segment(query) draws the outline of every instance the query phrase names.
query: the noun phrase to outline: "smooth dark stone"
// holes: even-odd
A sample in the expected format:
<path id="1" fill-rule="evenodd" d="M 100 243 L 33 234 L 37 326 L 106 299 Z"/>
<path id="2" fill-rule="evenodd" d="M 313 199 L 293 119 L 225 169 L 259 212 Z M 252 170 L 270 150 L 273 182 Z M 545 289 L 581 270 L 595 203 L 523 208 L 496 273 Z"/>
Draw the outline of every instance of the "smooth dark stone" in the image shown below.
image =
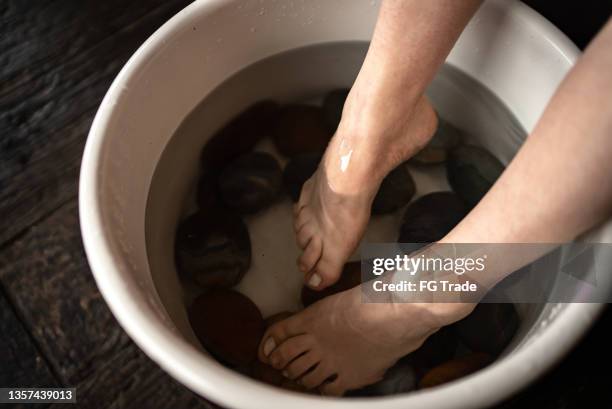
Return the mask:
<path id="1" fill-rule="evenodd" d="M 337 89 L 330 92 L 325 96 L 323 103 L 323 109 L 327 123 L 331 131 L 335 132 L 340 122 L 344 105 L 350 90 L 345 88 L 343 89 Z"/>
<path id="2" fill-rule="evenodd" d="M 271 135 L 273 126 L 279 110 L 279 104 L 270 100 L 264 100 L 253 104 L 232 119 L 222 128 L 214 134 L 204 147 L 202 154 L 203 169 L 216 173 L 222 169 L 227 163 L 244 154 L 252 150 L 255 145 L 263 138 Z"/>
<path id="3" fill-rule="evenodd" d="M 222 362 L 235 366 L 247 366 L 256 360 L 259 343 L 264 333 L 265 325 L 259 309 L 249 298 L 235 291 L 222 289 L 209 292 L 198 297 L 192 305 L 189 311 L 189 319 L 195 334 L 206 349 Z"/>
<path id="4" fill-rule="evenodd" d="M 300 199 L 299 198 L 303 184 L 313 175 L 317 168 L 322 157 L 322 153 L 307 153 L 294 156 L 287 164 L 283 172 L 283 182 L 285 189 L 295 203 Z"/>
<path id="5" fill-rule="evenodd" d="M 383 380 L 371 385 L 347 393 L 347 396 L 360 396 L 364 397 L 371 396 L 383 396 L 411 392 L 417 388 L 417 375 L 411 365 L 404 361 L 400 361 L 389 369 L 385 374 Z"/>
<path id="6" fill-rule="evenodd" d="M 450 151 L 458 145 L 461 139 L 461 132 L 451 124 L 438 116 L 438 127 L 434 135 L 428 144 L 424 148 L 411 158 L 411 161 L 423 165 L 430 165 L 444 163 L 447 159 Z"/>
<path id="7" fill-rule="evenodd" d="M 272 155 L 262 152 L 251 152 L 236 159 L 225 167 L 219 176 L 218 183 L 219 191 L 224 203 L 230 208 L 244 214 L 251 214 L 263 209 L 273 203 L 280 193 L 282 185 L 282 172 L 277 160 Z"/>
<path id="8" fill-rule="evenodd" d="M 280 371 L 267 364 L 263 363 L 256 358 L 250 365 L 248 374 L 253 378 L 268 384 L 276 386 L 280 386 L 286 379 Z"/>
<path id="9" fill-rule="evenodd" d="M 384 214 L 392 212 L 406 205 L 412 198 L 416 191 L 416 185 L 405 163 L 402 163 L 394 169 L 384 178 L 378 191 L 373 201 L 371 210 L 372 214 Z"/>
<path id="10" fill-rule="evenodd" d="M 428 337 L 421 347 L 416 350 L 402 359 L 402 361 L 408 361 L 413 367 L 418 376 L 422 376 L 430 369 L 454 358 L 457 352 L 459 343 L 459 339 L 455 328 L 452 325 L 443 327 L 435 333 Z"/>
<path id="11" fill-rule="evenodd" d="M 520 322 L 515 306 L 510 303 L 481 303 L 477 305 L 472 313 L 462 320 L 454 324 L 460 339 L 464 344 L 476 352 L 486 352 L 495 356 L 501 353 L 511 341 L 517 330 Z"/>
<path id="12" fill-rule="evenodd" d="M 212 172 L 204 170 L 199 178 L 197 187 L 196 200 L 200 211 L 211 211 L 219 207 L 220 205 L 219 193 L 217 183 L 217 177 Z"/>
<path id="13" fill-rule="evenodd" d="M 213 212 L 199 212 L 192 215 L 180 223 L 176 236 L 175 251 L 177 270 L 181 275 L 192 278 L 195 282 L 205 288 L 228 288 L 238 284 L 251 264 L 251 247 L 249 233 L 243 221 L 235 214 L 217 209 Z"/>
<path id="14" fill-rule="evenodd" d="M 276 323 L 288 318 L 293 315 L 293 313 L 288 311 L 285 311 L 278 313 L 271 316 L 265 319 L 265 321 L 266 327 L 270 327 Z"/>
<path id="15" fill-rule="evenodd" d="M 361 262 L 356 261 L 345 264 L 341 275 L 338 281 L 334 284 L 320 291 L 316 291 L 304 285 L 302 289 L 301 296 L 302 304 L 306 307 L 326 297 L 355 287 L 361 284 L 362 277 L 361 276 Z"/>
<path id="16" fill-rule="evenodd" d="M 429 243 L 437 241 L 444 237 L 454 227 L 458 224 L 467 213 L 467 209 L 463 201 L 454 192 L 434 192 L 421 197 L 409 205 L 403 216 L 398 242 L 403 243 Z"/>
<path id="17" fill-rule="evenodd" d="M 286 156 L 291 157 L 297 154 L 323 152 L 327 145 L 333 134 L 329 129 L 322 108 L 303 104 L 290 104 L 282 107 L 275 125 L 273 135 L 275 144 L 278 150 Z"/>
<path id="18" fill-rule="evenodd" d="M 468 145 L 461 145 L 451 151 L 446 166 L 447 178 L 452 188 L 470 207 L 474 207 L 482 198 L 492 186 L 505 168 L 501 162 L 485 149 L 476 146 Z"/>
<path id="19" fill-rule="evenodd" d="M 438 386 L 458 379 L 471 374 L 485 367 L 491 363 L 493 359 L 489 354 L 483 353 L 475 353 L 446 362 L 432 369 L 420 380 L 419 385 L 420 389 Z"/>

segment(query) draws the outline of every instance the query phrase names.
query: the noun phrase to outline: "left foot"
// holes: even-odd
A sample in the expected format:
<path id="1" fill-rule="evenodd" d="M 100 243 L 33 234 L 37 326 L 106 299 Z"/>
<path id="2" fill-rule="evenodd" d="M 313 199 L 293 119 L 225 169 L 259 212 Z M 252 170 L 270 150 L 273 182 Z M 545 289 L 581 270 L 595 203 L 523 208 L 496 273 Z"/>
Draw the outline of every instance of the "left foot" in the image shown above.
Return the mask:
<path id="1" fill-rule="evenodd" d="M 350 94 L 345 109 L 347 113 L 330 143 L 319 167 L 315 173 L 303 186 L 299 200 L 294 209 L 294 225 L 297 243 L 303 252 L 298 261 L 299 268 L 305 275 L 305 283 L 314 290 L 321 290 L 335 283 L 339 278 L 342 268 L 361 240 L 370 216 L 371 204 L 384 177 L 399 164 L 410 157 L 429 141 L 437 126 L 437 118 L 433 108 L 426 98 L 422 97 L 415 103 L 400 101 L 392 105 L 396 110 L 384 106 L 369 113 L 372 108 L 363 108 L 368 104 Z"/>
<path id="2" fill-rule="evenodd" d="M 462 304 L 423 304 L 363 303 L 361 287 L 357 287 L 324 299 L 312 305 L 303 311 L 271 326 L 264 335 L 259 350 L 259 359 L 282 371 L 284 376 L 297 381 L 310 390 L 317 388 L 324 395 L 340 396 L 347 391 L 359 388 L 379 381 L 387 370 L 400 358 L 420 347 L 427 337 L 435 332 L 441 327 L 457 320 L 468 314 L 472 307 Z"/>

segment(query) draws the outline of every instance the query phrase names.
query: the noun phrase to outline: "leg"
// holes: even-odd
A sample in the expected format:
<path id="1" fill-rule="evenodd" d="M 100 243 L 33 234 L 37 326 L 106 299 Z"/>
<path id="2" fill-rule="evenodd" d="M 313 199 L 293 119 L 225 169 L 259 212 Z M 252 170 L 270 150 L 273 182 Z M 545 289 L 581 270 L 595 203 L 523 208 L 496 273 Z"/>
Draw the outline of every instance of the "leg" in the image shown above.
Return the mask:
<path id="1" fill-rule="evenodd" d="M 612 88 L 612 23 L 608 23 L 560 87 L 535 129 L 504 174 L 479 204 L 443 241 L 456 243 L 475 242 L 560 242 L 568 240 L 610 216 L 612 207 L 612 185 L 608 182 L 612 171 L 612 104 L 609 99 Z M 265 333 L 259 353 L 261 359 L 287 371 L 290 376 L 300 377 L 308 388 L 320 387 L 323 393 L 337 395 L 376 381 L 400 357 L 419 347 L 426 338 L 440 327 L 461 319 L 471 311 L 472 305 L 447 303 L 413 304 L 386 303 L 380 304 L 364 304 L 361 300 L 361 289 L 357 287 L 317 302 L 297 315 L 274 325 Z M 314 369 L 304 374 L 306 365 Z M 300 341 L 288 343 L 294 338 Z"/>
<path id="2" fill-rule="evenodd" d="M 340 125 L 327 150 L 320 168 L 305 185 L 295 209 L 295 227 L 298 245 L 304 250 L 297 264 L 306 275 L 305 280 L 312 288 L 321 289 L 333 284 L 338 278 L 343 265 L 359 243 L 369 218 L 371 203 L 384 176 L 427 143 L 436 128 L 437 120 L 433 109 L 423 95 L 425 88 L 452 47 L 466 23 L 479 5 L 479 0 L 456 1 L 452 0 L 423 1 L 419 0 L 385 0 L 382 4 L 372 43 L 357 79 L 347 100 Z"/>
<path id="3" fill-rule="evenodd" d="M 612 92 L 612 24 L 610 20 L 589 46 L 580 60 L 560 86 L 535 128 L 499 180 L 475 208 L 443 241 L 480 243 L 529 242 L 558 243 L 570 240 L 612 214 L 612 160 L 612 104 L 609 99 Z"/>

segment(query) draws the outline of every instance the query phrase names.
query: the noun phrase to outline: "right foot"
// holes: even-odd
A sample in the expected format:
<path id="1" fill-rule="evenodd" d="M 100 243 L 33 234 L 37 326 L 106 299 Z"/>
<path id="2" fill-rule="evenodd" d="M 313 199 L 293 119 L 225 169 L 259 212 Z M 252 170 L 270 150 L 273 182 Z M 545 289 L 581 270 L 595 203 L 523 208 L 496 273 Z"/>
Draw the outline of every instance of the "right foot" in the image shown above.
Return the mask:
<path id="1" fill-rule="evenodd" d="M 369 219 L 371 204 L 384 177 L 394 168 L 417 152 L 429 141 L 437 126 L 437 117 L 426 97 L 421 97 L 416 104 L 397 105 L 393 107 L 385 105 L 378 109 L 369 104 L 359 103 L 360 97 L 356 91 L 357 96 L 349 95 L 340 127 L 330 142 L 318 170 L 304 185 L 299 200 L 294 209 L 294 225 L 297 243 L 304 250 L 298 261 L 299 269 L 305 273 L 305 281 L 309 287 L 318 290 L 328 287 L 337 281 L 344 265 L 359 243 Z"/>

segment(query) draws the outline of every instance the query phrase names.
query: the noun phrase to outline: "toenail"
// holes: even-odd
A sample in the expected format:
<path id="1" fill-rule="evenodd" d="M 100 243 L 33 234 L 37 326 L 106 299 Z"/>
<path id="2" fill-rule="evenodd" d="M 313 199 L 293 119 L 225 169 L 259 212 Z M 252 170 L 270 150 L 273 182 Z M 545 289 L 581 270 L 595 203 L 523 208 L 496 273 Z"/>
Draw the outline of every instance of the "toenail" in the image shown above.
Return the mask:
<path id="1" fill-rule="evenodd" d="M 322 280 L 319 274 L 313 273 L 308 282 L 308 285 L 311 287 L 318 287 L 321 283 Z"/>
<path id="2" fill-rule="evenodd" d="M 276 348 L 276 344 L 274 339 L 271 337 L 269 337 L 265 342 L 263 347 L 263 351 L 265 356 L 269 356 L 272 351 Z"/>
<path id="3" fill-rule="evenodd" d="M 283 372 L 282 370 L 282 375 L 287 378 L 289 378 L 289 375 L 287 371 L 285 369 Z"/>

